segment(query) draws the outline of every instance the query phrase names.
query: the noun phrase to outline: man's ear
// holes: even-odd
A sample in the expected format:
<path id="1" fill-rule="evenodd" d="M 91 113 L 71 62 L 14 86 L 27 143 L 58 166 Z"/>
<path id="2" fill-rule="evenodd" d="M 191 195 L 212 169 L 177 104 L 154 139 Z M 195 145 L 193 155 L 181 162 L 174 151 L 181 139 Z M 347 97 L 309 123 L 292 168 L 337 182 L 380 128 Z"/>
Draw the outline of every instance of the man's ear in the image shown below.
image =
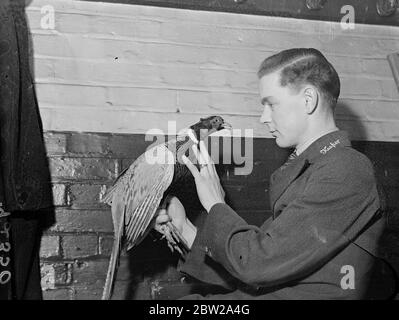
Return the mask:
<path id="1" fill-rule="evenodd" d="M 319 101 L 319 94 L 317 89 L 313 86 L 306 86 L 303 91 L 304 98 L 306 111 L 308 114 L 312 114 L 316 109 L 318 105 Z"/>

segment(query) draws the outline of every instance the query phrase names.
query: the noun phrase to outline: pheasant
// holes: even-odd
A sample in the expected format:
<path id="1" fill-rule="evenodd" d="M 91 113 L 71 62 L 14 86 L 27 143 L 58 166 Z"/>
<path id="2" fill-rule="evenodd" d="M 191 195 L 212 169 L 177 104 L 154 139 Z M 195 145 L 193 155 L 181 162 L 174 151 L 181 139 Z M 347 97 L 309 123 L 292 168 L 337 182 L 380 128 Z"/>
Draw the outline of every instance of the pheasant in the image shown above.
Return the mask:
<path id="1" fill-rule="evenodd" d="M 152 229 L 152 221 L 156 217 L 157 209 L 166 207 L 171 196 L 169 193 L 188 175 L 189 171 L 180 158 L 188 152 L 190 148 L 214 132 L 224 129 L 230 130 L 231 126 L 220 116 L 211 116 L 206 118 L 200 118 L 200 121 L 186 129 L 174 139 L 155 146 L 149 149 L 141 155 L 127 168 L 118 176 L 113 184 L 102 197 L 101 201 L 111 206 L 114 231 L 114 241 L 105 284 L 103 292 L 102 299 L 106 300 L 111 298 L 113 286 L 120 257 L 120 253 L 123 245 L 129 250 L 141 242 Z M 188 249 L 187 244 L 173 223 L 169 222 L 164 226 L 163 232 L 171 251 L 176 250 L 181 254 Z M 165 161 L 154 161 L 154 159 L 162 159 Z"/>

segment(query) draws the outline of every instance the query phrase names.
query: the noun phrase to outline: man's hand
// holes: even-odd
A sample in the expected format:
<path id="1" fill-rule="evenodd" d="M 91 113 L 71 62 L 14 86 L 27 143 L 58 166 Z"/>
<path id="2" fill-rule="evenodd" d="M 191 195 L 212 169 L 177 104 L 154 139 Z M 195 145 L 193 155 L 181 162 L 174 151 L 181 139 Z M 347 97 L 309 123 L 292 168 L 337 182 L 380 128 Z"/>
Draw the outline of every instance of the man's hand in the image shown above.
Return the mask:
<path id="1" fill-rule="evenodd" d="M 200 172 L 184 154 L 181 158 L 191 172 L 195 179 L 196 186 L 199 199 L 201 203 L 208 213 L 214 204 L 221 203 L 225 203 L 224 199 L 225 193 L 220 183 L 218 175 L 216 171 L 215 166 L 206 149 L 204 142 L 200 140 L 199 144 L 200 148 L 199 152 L 195 144 L 193 147 L 193 151 L 200 165 Z"/>
<path id="2" fill-rule="evenodd" d="M 166 209 L 159 209 L 158 215 L 156 219 L 154 229 L 161 233 L 162 233 L 162 228 L 160 227 L 170 221 L 173 222 L 174 226 L 177 228 L 180 233 L 182 233 L 184 224 L 185 224 L 187 219 L 185 210 L 181 202 L 176 197 L 172 197 Z"/>
<path id="3" fill-rule="evenodd" d="M 154 229 L 164 235 L 162 226 L 170 221 L 176 227 L 188 244 L 190 249 L 195 238 L 197 230 L 195 226 L 191 223 L 189 219 L 187 218 L 185 210 L 182 204 L 177 197 L 172 197 L 167 208 L 168 209 L 160 209 L 156 218 L 155 221 Z"/>

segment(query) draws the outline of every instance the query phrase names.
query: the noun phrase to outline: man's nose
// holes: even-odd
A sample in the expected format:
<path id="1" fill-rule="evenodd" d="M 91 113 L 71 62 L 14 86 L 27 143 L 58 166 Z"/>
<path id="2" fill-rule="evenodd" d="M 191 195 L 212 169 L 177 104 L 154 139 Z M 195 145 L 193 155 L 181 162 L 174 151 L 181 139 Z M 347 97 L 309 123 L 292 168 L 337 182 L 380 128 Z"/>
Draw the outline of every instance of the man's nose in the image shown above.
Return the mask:
<path id="1" fill-rule="evenodd" d="M 260 118 L 260 122 L 263 123 L 270 123 L 271 121 L 271 112 L 269 107 L 265 105 L 264 110 Z"/>

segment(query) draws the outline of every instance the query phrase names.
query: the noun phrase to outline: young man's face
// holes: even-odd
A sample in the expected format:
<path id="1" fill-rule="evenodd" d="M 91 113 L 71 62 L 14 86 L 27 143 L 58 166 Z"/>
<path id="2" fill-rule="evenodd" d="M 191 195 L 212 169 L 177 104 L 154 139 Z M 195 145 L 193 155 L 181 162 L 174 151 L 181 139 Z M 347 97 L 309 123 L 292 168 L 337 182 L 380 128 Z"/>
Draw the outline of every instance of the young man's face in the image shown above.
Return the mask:
<path id="1" fill-rule="evenodd" d="M 261 123 L 266 123 L 272 136 L 276 138 L 277 145 L 281 147 L 295 147 L 301 142 L 301 138 L 305 133 L 307 125 L 307 114 L 303 102 L 303 95 L 300 90 L 297 94 L 288 87 L 282 87 L 280 84 L 280 77 L 279 73 L 275 72 L 264 76 L 260 79 L 260 94 L 262 103 L 264 107 L 264 111 L 260 119 Z"/>

